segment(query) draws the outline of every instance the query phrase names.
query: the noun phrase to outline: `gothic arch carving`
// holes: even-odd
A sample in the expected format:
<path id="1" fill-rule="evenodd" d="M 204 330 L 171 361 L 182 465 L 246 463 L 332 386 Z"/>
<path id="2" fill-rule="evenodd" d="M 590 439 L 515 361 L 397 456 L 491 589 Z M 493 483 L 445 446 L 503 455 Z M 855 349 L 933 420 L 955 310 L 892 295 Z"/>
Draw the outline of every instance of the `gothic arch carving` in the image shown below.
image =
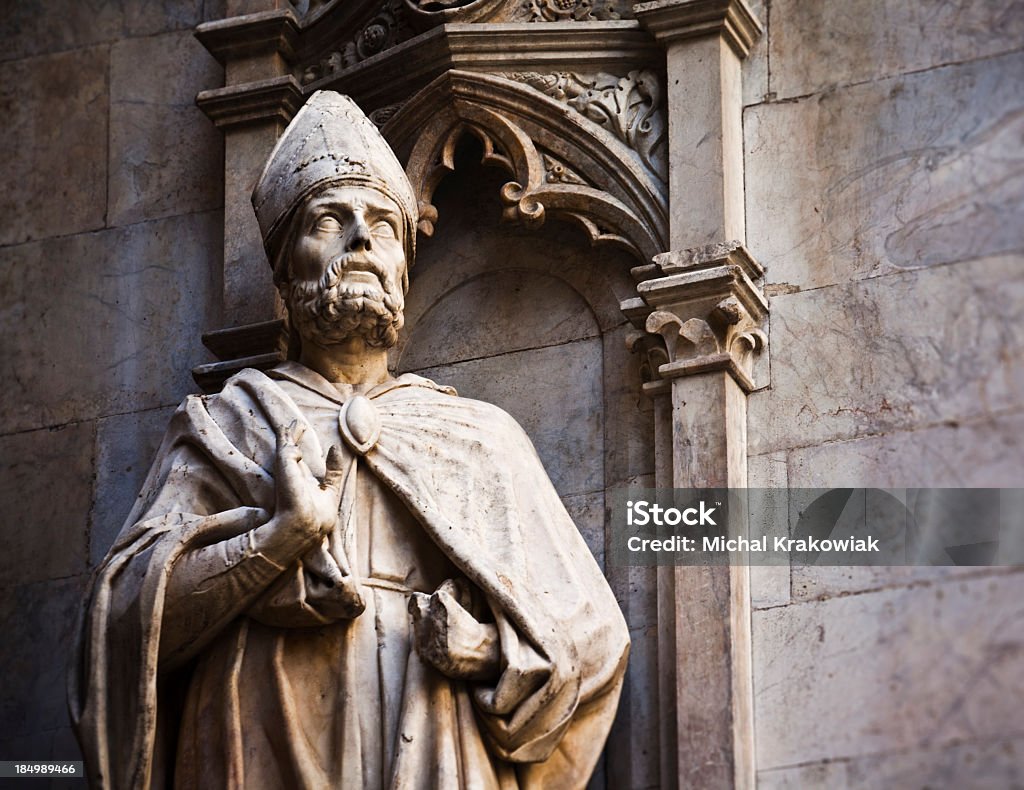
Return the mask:
<path id="1" fill-rule="evenodd" d="M 484 145 L 483 163 L 500 167 L 511 176 L 501 190 L 505 219 L 538 228 L 549 216 L 568 220 L 583 228 L 594 245 L 609 244 L 627 250 L 643 265 L 667 247 L 667 203 L 665 183 L 654 162 L 608 128 L 524 81 L 521 75 L 499 76 L 452 69 L 424 88 L 392 115 L 381 129 L 395 149 L 405 157 L 407 172 L 419 199 L 420 231 L 429 236 L 439 218 L 431 198 L 442 178 L 454 169 L 455 146 L 464 135 L 473 134 Z"/>

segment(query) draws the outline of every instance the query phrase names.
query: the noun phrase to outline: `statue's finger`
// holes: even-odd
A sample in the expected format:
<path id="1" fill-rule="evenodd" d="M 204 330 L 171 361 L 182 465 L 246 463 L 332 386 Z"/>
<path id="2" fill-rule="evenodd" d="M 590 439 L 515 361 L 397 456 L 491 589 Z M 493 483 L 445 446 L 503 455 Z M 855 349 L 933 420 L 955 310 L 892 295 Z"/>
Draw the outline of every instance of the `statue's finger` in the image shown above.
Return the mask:
<path id="1" fill-rule="evenodd" d="M 292 491 L 299 491 L 311 474 L 302 459 L 302 454 L 298 447 L 293 444 L 286 444 L 278 451 L 276 467 L 276 476 L 284 487 Z"/>
<path id="2" fill-rule="evenodd" d="M 438 594 L 444 592 L 446 604 L 457 606 L 468 611 L 471 605 L 471 593 L 465 581 L 461 579 L 446 579 L 437 589 Z"/>
<path id="3" fill-rule="evenodd" d="M 297 444 L 300 442 L 306 431 L 306 424 L 296 419 L 291 422 L 288 427 L 288 432 L 291 438 L 291 441 Z"/>
<path id="4" fill-rule="evenodd" d="M 321 488 L 325 489 L 331 489 L 340 495 L 341 486 L 345 476 L 344 471 L 344 457 L 340 447 L 337 445 L 332 445 L 328 453 L 326 461 L 326 470 L 324 478 L 321 484 Z"/>

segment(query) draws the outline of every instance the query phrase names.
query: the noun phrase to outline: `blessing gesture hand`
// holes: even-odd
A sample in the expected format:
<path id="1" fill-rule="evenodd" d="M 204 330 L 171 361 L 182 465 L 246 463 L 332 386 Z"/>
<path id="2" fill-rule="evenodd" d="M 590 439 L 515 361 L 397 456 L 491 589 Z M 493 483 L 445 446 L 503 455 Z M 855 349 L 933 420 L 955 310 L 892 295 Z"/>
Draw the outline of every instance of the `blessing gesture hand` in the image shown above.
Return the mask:
<path id="1" fill-rule="evenodd" d="M 323 480 L 316 478 L 303 458 L 299 444 L 306 427 L 293 420 L 290 425 L 277 429 L 277 454 L 275 467 L 276 505 L 274 515 L 263 531 L 266 537 L 260 548 L 272 556 L 287 555 L 289 562 L 323 539 L 332 529 L 338 516 L 344 477 L 344 459 L 340 448 L 336 445 L 330 448 L 326 461 L 326 471 Z"/>

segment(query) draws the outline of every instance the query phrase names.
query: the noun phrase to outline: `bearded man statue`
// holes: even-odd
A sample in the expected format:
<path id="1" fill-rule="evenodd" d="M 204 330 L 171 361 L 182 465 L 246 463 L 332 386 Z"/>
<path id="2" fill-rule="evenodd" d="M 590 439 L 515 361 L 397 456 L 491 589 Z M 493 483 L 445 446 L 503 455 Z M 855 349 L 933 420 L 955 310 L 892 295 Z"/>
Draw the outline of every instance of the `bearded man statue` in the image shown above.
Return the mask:
<path id="1" fill-rule="evenodd" d="M 583 788 L 596 764 L 616 710 L 629 644 L 624 619 L 599 569 L 553 488 L 528 438 L 508 414 L 416 375 L 391 376 L 386 350 L 397 341 L 415 243 L 416 200 L 404 172 L 376 129 L 349 98 L 321 91 L 312 96 L 279 140 L 254 191 L 253 201 L 276 282 L 290 313 L 291 359 L 266 372 L 242 370 L 214 396 L 189 396 L 175 414 L 143 490 L 113 547 L 95 573 L 86 606 L 69 698 L 92 785 L 115 788 Z"/>

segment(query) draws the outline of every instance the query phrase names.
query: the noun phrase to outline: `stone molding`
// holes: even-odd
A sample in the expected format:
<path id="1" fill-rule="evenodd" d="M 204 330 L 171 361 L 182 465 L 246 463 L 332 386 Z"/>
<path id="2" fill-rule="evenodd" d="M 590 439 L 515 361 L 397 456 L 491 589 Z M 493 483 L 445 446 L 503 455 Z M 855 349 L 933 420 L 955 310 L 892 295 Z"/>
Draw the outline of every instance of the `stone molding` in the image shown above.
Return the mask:
<path id="1" fill-rule="evenodd" d="M 517 4 L 520 15 L 524 9 L 529 15 L 528 22 L 576 21 L 578 22 L 601 21 L 632 18 L 632 3 L 628 0 L 529 0 Z"/>
<path id="2" fill-rule="evenodd" d="M 236 59 L 258 55 L 280 53 L 290 60 L 294 57 L 300 28 L 299 20 L 291 9 L 275 9 L 201 24 L 196 29 L 195 35 L 208 51 L 222 64 Z"/>
<path id="3" fill-rule="evenodd" d="M 763 367 L 756 364 L 767 347 L 766 325 L 769 305 L 758 284 L 764 271 L 739 241 L 668 253 L 655 256 L 654 271 L 645 271 L 651 277 L 638 283 L 638 297 L 622 302 L 622 310 L 640 332 L 628 340 L 631 350 L 646 354 L 647 383 L 720 370 L 727 371 L 747 394 L 766 385 Z"/>
<path id="4" fill-rule="evenodd" d="M 305 85 L 382 54 L 419 35 L 444 27 L 486 24 L 490 26 L 510 23 L 531 24 L 519 34 L 534 37 L 541 30 L 531 23 L 572 23 L 575 30 L 582 32 L 581 22 L 593 24 L 631 20 L 631 5 L 624 0 L 478 0 L 461 6 L 427 11 L 406 0 L 386 0 L 355 23 L 351 12 L 343 17 L 340 6 L 317 17 L 318 25 L 310 27 L 299 72 Z M 357 33 L 350 32 L 355 25 Z"/>
<path id="5" fill-rule="evenodd" d="M 440 180 L 454 168 L 455 146 L 465 133 L 477 136 L 484 148 L 483 163 L 503 168 L 512 178 L 501 190 L 505 220 L 522 222 L 527 227 L 539 227 L 549 215 L 568 220 L 583 228 L 593 244 L 610 244 L 623 248 L 641 260 L 649 260 L 663 247 L 667 229 L 665 185 L 648 170 L 638 154 L 611 132 L 576 112 L 567 113 L 564 104 L 516 80 L 454 69 L 418 93 L 385 124 L 382 131 L 397 151 L 408 152 L 406 170 L 419 199 L 420 231 L 429 236 L 438 217 L 431 197 Z"/>
<path id="6" fill-rule="evenodd" d="M 650 2 L 638 3 L 632 8 L 636 17 L 661 43 L 690 38 L 718 34 L 722 36 L 741 59 L 746 57 L 754 43 L 763 31 L 762 26 L 744 0 L 654 0 Z"/>
<path id="7" fill-rule="evenodd" d="M 269 369 L 285 359 L 287 355 L 288 337 L 286 322 L 282 318 L 269 321 L 207 332 L 202 335 L 203 343 L 220 361 L 197 366 L 192 369 L 193 380 L 205 393 L 219 392 L 227 378 L 245 368 Z"/>
<path id="8" fill-rule="evenodd" d="M 224 129 L 256 122 L 277 121 L 288 123 L 301 106 L 305 97 L 297 80 L 291 74 L 204 91 L 197 96 L 197 104 L 218 128 Z"/>
<path id="9" fill-rule="evenodd" d="M 303 85 L 307 93 L 324 88 L 346 93 L 366 108 L 373 109 L 381 105 L 403 100 L 446 71 L 456 69 L 501 73 L 529 71 L 547 74 L 562 71 L 591 73 L 602 72 L 624 74 L 633 69 L 651 67 L 664 59 L 661 50 L 635 20 L 581 24 L 563 22 L 540 25 L 516 24 L 446 24 L 350 66 L 345 66 L 340 56 L 334 59 L 335 68 L 328 68 L 314 81 Z"/>

